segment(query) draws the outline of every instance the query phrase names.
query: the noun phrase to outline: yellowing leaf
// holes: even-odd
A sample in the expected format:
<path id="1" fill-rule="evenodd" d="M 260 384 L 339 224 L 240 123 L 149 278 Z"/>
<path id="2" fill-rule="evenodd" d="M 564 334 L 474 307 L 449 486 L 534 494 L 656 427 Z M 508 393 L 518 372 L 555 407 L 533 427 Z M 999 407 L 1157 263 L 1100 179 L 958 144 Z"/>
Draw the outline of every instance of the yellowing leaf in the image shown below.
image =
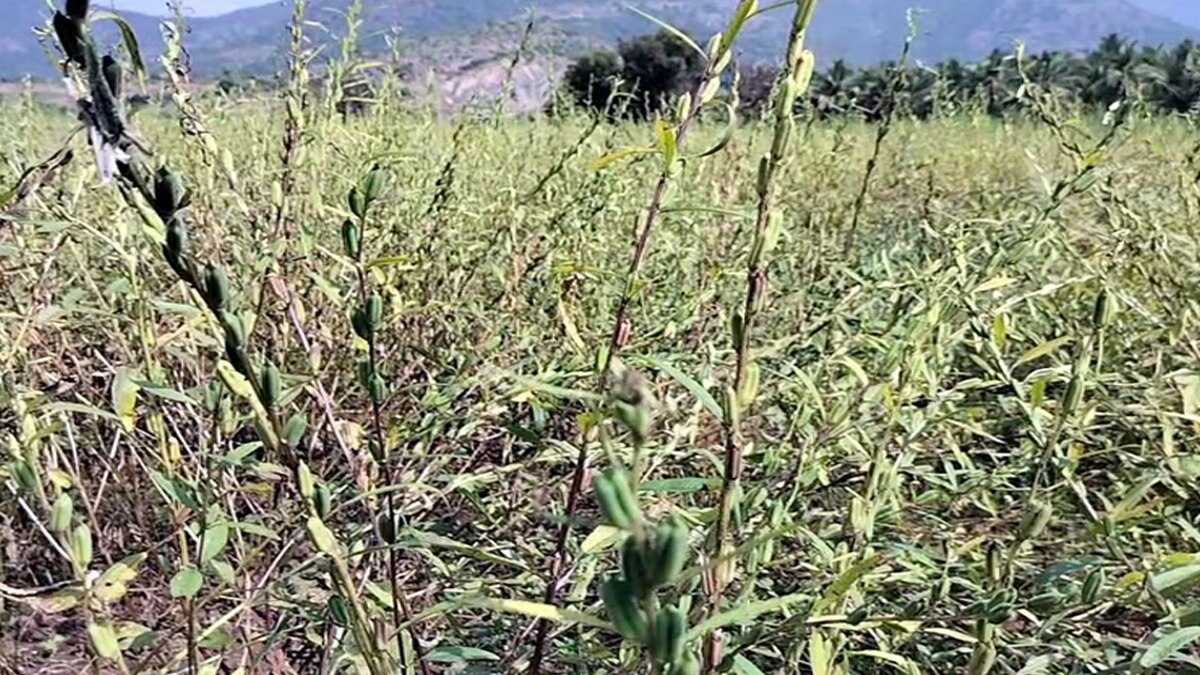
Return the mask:
<path id="1" fill-rule="evenodd" d="M 1015 283 L 1019 280 L 1002 275 L 1000 275 L 985 282 L 976 287 L 973 292 L 978 293 L 999 290 Z"/>
<path id="2" fill-rule="evenodd" d="M 114 632 L 109 624 L 105 623 L 90 623 L 88 626 L 88 632 L 97 655 L 104 659 L 114 660 L 119 657 L 120 651 L 118 641 Z"/>
<path id="3" fill-rule="evenodd" d="M 608 153 L 595 160 L 589 167 L 593 170 L 600 170 L 605 168 L 614 163 L 633 156 L 649 154 L 653 154 L 657 151 L 653 148 L 639 147 L 620 150 Z"/>
<path id="4" fill-rule="evenodd" d="M 336 540 L 333 534 L 319 517 L 315 516 L 311 516 L 307 522 L 307 528 L 311 539 L 315 547 L 323 553 L 329 554 L 335 552 L 337 548 Z"/>
<path id="5" fill-rule="evenodd" d="M 1043 343 L 1029 350 L 1017 361 L 1015 365 L 1019 365 L 1030 362 L 1047 355 L 1055 351 L 1072 340 L 1070 336 L 1063 336 Z"/>

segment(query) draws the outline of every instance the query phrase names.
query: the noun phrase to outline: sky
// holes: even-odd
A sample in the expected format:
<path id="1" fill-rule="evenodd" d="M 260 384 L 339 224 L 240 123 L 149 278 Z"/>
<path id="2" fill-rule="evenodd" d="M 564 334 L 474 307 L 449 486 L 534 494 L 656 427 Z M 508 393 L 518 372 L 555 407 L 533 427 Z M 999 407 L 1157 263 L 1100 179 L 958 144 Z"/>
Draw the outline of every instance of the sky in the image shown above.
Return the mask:
<path id="1" fill-rule="evenodd" d="M 184 0 L 184 5 L 194 16 L 212 16 L 247 7 L 270 4 L 271 0 Z M 119 10 L 134 11 L 159 15 L 166 14 L 166 8 L 167 0 L 93 0 L 93 6 L 112 6 Z"/>

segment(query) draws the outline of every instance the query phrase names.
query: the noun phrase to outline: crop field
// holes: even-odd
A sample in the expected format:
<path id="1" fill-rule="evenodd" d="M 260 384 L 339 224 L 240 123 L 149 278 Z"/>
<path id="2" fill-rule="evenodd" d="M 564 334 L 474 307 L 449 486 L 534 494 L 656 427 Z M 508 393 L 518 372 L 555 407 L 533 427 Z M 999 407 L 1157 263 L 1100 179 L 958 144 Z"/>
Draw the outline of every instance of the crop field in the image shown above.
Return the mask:
<path id="1" fill-rule="evenodd" d="M 1060 109 L 1045 92 L 1029 91 L 1029 111 L 1003 120 L 969 112 L 926 121 L 764 116 L 730 126 L 721 107 L 684 106 L 655 123 L 597 121 L 583 113 L 517 118 L 490 104 L 450 117 L 386 94 L 366 114 L 342 118 L 293 71 L 293 88 L 241 99 L 212 93 L 128 113 L 129 163 L 107 181 L 75 113 L 16 93 L 0 103 L 0 673 L 695 673 L 859 675 L 1199 672 L 1200 604 L 1192 590 L 1200 577 L 1200 137 L 1191 119 L 1150 115 L 1131 103 L 1106 114 Z"/>

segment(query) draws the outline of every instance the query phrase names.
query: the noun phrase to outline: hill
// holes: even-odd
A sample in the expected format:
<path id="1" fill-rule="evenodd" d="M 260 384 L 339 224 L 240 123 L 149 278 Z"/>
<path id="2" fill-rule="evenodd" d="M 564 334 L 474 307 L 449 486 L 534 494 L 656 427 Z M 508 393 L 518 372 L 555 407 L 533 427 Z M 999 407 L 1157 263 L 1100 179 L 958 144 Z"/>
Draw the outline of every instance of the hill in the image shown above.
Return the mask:
<path id="1" fill-rule="evenodd" d="M 924 61 L 978 58 L 995 49 L 1011 49 L 1015 40 L 1024 40 L 1031 50 L 1052 49 L 1073 51 L 1093 47 L 1102 35 L 1115 32 L 1144 44 L 1170 43 L 1200 34 L 1199 28 L 1186 26 L 1147 8 L 1152 0 L 999 0 L 983 3 L 952 0 L 843 0 L 820 5 L 811 44 L 826 62 L 839 58 L 862 65 L 896 57 L 907 31 L 906 12 L 916 3 L 919 33 L 913 54 Z M 553 61 L 656 28 L 619 0 L 454 0 L 367 0 L 365 41 L 368 51 L 382 51 L 385 36 L 398 27 L 411 59 L 450 71 L 485 64 L 512 49 L 531 8 L 539 19 L 535 51 Z M 282 2 L 194 20 L 188 43 L 197 71 L 208 76 L 228 71 L 260 74 L 273 72 L 279 65 L 290 8 Z M 13 0 L 17 11 L 0 26 L 0 77 L 13 78 L 30 72 L 44 76 L 53 74 L 30 28 L 46 16 L 41 0 Z M 730 0 L 642 0 L 637 6 L 696 35 L 707 35 L 721 29 L 729 13 Z M 775 61 L 787 31 L 787 19 L 782 11 L 757 18 L 742 43 L 743 57 L 754 61 Z M 311 18 L 328 26 L 322 38 L 333 41 L 341 30 L 341 13 L 349 0 L 318 0 L 312 3 Z M 156 54 L 158 43 L 157 18 L 127 12 L 141 36 L 146 52 Z M 1178 4 L 1178 16 L 1189 16 L 1190 0 L 1167 0 Z"/>

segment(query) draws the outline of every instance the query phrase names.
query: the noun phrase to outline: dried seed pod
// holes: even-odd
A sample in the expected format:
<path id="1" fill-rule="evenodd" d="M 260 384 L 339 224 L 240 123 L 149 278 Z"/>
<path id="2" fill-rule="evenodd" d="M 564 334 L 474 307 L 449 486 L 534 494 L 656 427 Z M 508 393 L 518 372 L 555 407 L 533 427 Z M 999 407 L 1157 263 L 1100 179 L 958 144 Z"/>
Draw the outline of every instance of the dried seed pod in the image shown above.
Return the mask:
<path id="1" fill-rule="evenodd" d="M 206 266 L 204 286 L 205 298 L 212 310 L 219 313 L 225 308 L 229 301 L 230 293 L 228 279 L 222 267 L 211 263 Z"/>
<path id="2" fill-rule="evenodd" d="M 661 664 L 670 664 L 681 660 L 685 645 L 686 619 L 682 611 L 675 607 L 668 607 L 660 610 L 655 617 L 654 626 L 654 631 L 649 644 L 651 655 Z"/>
<path id="3" fill-rule="evenodd" d="M 82 21 L 87 18 L 89 6 L 89 0 L 67 0 L 65 8 L 68 16 L 73 19 Z"/>
<path id="4" fill-rule="evenodd" d="M 268 409 L 274 409 L 278 404 L 281 393 L 281 376 L 279 371 L 273 362 L 269 361 L 264 366 L 261 376 L 261 390 L 263 399 L 262 403 Z"/>
<path id="5" fill-rule="evenodd" d="M 347 219 L 343 222 L 341 232 L 343 245 L 345 253 L 350 257 L 357 259 L 360 255 L 361 251 L 361 232 L 358 226 L 351 219 Z"/>
<path id="6" fill-rule="evenodd" d="M 621 635 L 631 640 L 642 640 L 646 637 L 647 625 L 644 613 L 637 605 L 637 599 L 629 582 L 623 579 L 613 578 L 605 582 L 600 588 L 600 596 L 607 612 L 615 627 Z"/>
<path id="7" fill-rule="evenodd" d="M 85 67 L 86 63 L 82 45 L 79 24 L 60 12 L 56 12 L 53 18 L 53 27 L 62 50 L 69 60 L 75 63 L 80 67 Z"/>

